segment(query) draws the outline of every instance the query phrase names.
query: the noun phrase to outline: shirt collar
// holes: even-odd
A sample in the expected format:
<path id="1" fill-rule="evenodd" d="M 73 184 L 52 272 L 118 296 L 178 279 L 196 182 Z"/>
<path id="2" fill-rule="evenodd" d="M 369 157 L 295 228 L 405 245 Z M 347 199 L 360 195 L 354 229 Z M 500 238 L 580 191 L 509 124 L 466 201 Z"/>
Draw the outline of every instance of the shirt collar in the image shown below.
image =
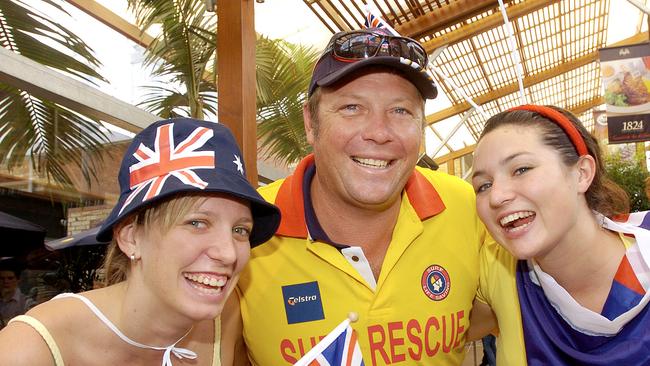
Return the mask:
<path id="1" fill-rule="evenodd" d="M 1 299 L 0 300 L 1 301 L 5 303 L 8 303 L 13 301 L 18 302 L 20 301 L 20 290 L 17 288 L 16 288 L 12 297 L 5 301 Z"/>
<path id="2" fill-rule="evenodd" d="M 309 167 L 315 167 L 314 156 L 310 154 L 301 160 L 292 175 L 286 178 L 279 189 L 275 202 L 282 214 L 282 219 L 276 235 L 301 238 L 308 238 L 309 233 L 315 234 L 313 226 L 308 228 L 306 219 L 305 200 L 312 198 L 303 193 L 310 185 L 304 181 Z M 429 180 L 420 172 L 416 168 L 411 175 L 405 186 L 405 191 L 410 203 L 419 217 L 423 221 L 442 212 L 445 208 L 444 202 Z M 310 208 L 313 213 L 313 208 L 310 203 Z"/>
<path id="3" fill-rule="evenodd" d="M 333 242 L 329 237 L 322 227 L 314 210 L 311 197 L 311 183 L 314 177 L 316 170 L 315 163 L 306 167 L 303 178 L 303 182 L 302 186 L 303 192 L 304 207 L 306 224 L 308 230 L 308 234 L 311 240 L 327 243 L 339 249 L 349 248 L 349 246 Z"/>

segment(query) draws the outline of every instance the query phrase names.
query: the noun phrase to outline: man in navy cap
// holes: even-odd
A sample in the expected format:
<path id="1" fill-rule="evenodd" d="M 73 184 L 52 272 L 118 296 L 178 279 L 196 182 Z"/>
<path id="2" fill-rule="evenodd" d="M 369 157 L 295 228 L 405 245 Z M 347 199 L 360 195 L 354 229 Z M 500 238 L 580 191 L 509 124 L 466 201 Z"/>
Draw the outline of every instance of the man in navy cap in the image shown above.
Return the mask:
<path id="1" fill-rule="evenodd" d="M 292 176 L 260 189 L 261 195 L 281 208 L 282 216 L 280 228 L 272 239 L 253 250 L 249 265 L 242 274 L 238 289 L 244 339 L 249 358 L 254 365 L 292 365 L 353 311 L 359 319 L 353 324 L 366 365 L 406 364 L 460 364 L 464 357 L 465 332 L 469 326 L 469 314 L 478 282 L 478 250 L 487 235 L 475 212 L 473 189 L 468 183 L 450 175 L 416 167 L 423 138 L 425 100 L 436 98 L 436 86 L 425 68 L 427 56 L 421 45 L 413 39 L 391 36 L 376 28 L 335 34 L 314 69 L 304 112 L 305 131 L 314 153 L 301 161 Z M 230 332 L 229 324 L 225 324 L 224 336 Z"/>

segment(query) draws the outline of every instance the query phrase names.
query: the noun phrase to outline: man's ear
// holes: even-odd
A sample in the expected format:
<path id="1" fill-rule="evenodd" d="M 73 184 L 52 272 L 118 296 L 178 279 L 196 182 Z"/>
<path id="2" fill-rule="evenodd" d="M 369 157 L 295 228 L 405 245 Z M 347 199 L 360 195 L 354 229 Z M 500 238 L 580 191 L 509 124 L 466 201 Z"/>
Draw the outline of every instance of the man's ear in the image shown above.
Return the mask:
<path id="1" fill-rule="evenodd" d="M 578 175 L 578 189 L 580 193 L 585 193 L 590 186 L 595 176 L 596 172 L 596 163 L 594 158 L 590 154 L 581 156 L 576 164 Z"/>
<path id="2" fill-rule="evenodd" d="M 313 122 L 310 109 L 307 103 L 306 102 L 303 106 L 303 115 L 304 127 L 306 135 L 307 140 L 310 145 L 313 145 L 315 136 L 315 133 L 312 122 Z"/>
<path id="3" fill-rule="evenodd" d="M 136 259 L 140 259 L 140 249 L 136 235 L 136 226 L 134 220 L 130 220 L 130 221 L 119 226 L 114 230 L 114 236 L 116 240 L 117 244 L 122 252 L 128 257 L 134 256 Z"/>

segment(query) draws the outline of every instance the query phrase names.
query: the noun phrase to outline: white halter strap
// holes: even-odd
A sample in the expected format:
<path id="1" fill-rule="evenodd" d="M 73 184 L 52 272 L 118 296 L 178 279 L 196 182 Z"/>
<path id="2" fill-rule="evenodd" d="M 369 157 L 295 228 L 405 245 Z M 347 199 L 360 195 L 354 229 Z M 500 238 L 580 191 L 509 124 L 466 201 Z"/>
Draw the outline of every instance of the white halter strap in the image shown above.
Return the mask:
<path id="1" fill-rule="evenodd" d="M 192 329 L 192 328 L 176 342 L 166 347 L 160 347 L 145 345 L 132 340 L 122 333 L 97 307 L 88 299 L 81 295 L 70 293 L 63 293 L 56 296 L 55 298 L 63 298 L 72 297 L 80 300 L 86 304 L 90 309 L 106 326 L 125 342 L 138 348 L 164 351 L 163 357 L 162 366 L 172 366 L 171 353 L 179 359 L 187 358 L 188 359 L 196 359 L 198 355 L 194 352 L 184 348 L 177 348 L 176 345 L 188 335 Z"/>

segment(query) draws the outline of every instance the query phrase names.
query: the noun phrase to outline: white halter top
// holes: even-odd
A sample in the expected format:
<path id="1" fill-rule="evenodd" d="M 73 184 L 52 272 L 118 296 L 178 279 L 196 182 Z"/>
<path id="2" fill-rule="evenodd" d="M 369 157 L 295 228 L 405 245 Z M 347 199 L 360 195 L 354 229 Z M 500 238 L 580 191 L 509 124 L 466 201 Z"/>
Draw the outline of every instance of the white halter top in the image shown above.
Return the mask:
<path id="1" fill-rule="evenodd" d="M 125 342 L 139 348 L 164 351 L 163 357 L 162 366 L 173 366 L 171 360 L 171 353 L 179 359 L 187 358 L 188 359 L 196 359 L 198 355 L 194 352 L 184 348 L 179 348 L 175 346 L 191 331 L 191 329 L 176 342 L 166 347 L 160 347 L 145 345 L 132 340 L 122 333 L 97 307 L 88 299 L 81 295 L 70 293 L 62 293 L 53 298 L 76 298 L 84 302 L 97 317 L 112 331 Z"/>

